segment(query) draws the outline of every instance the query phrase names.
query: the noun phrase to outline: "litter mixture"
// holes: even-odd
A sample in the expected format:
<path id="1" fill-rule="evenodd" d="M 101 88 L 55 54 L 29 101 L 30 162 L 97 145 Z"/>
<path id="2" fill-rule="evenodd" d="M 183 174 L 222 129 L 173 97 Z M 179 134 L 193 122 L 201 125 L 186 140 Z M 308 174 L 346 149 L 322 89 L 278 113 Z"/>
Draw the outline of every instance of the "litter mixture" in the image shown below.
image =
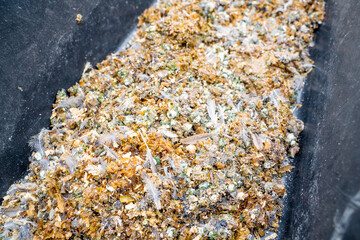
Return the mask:
<path id="1" fill-rule="evenodd" d="M 29 142 L 34 148 L 28 175 L 10 187 L 0 209 L 0 239 L 244 239 L 266 237 L 274 240 L 282 209 L 282 198 L 286 192 L 281 178 L 293 167 L 288 163 L 298 150 L 297 138 L 303 127 L 303 122 L 294 116 L 294 110 L 299 107 L 297 95 L 313 65 L 307 49 L 312 42 L 313 32 L 324 17 L 324 0 L 271 0 L 237 1 L 163 0 L 146 10 L 140 18 L 136 35 L 124 51 L 109 56 L 95 68 L 87 65 L 78 84 L 58 92 L 51 118 L 51 128 L 43 130 Z"/>

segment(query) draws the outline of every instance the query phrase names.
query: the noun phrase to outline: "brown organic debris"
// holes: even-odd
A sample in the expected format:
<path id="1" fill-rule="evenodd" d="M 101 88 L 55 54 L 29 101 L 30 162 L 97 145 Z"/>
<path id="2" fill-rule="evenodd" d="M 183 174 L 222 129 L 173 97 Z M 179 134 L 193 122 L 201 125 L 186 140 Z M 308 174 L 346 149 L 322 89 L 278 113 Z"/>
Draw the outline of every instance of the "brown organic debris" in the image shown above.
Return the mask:
<path id="1" fill-rule="evenodd" d="M 80 82 L 67 90 L 58 91 L 51 118 L 51 129 L 43 130 L 31 140 L 32 154 L 29 174 L 9 189 L 0 208 L 0 236 L 5 238 L 62 239 L 248 239 L 252 237 L 274 239 L 281 215 L 282 199 L 286 191 L 281 178 L 293 168 L 289 163 L 299 149 L 297 139 L 304 126 L 293 114 L 298 105 L 297 95 L 313 65 L 307 50 L 315 29 L 322 21 L 324 14 L 324 1 L 276 0 L 271 1 L 193 0 L 164 0 L 145 11 L 139 19 L 137 32 L 125 50 L 109 56 L 94 69 L 87 63 Z M 80 14 L 76 21 L 81 22 Z"/>

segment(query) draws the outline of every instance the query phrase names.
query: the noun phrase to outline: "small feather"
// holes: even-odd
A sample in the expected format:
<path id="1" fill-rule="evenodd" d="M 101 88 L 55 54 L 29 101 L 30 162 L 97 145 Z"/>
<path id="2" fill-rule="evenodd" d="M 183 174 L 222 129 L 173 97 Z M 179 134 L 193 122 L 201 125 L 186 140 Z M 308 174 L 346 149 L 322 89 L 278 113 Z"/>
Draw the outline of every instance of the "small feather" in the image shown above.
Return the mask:
<path id="1" fill-rule="evenodd" d="M 115 152 L 105 145 L 104 146 L 106 153 L 107 156 L 114 159 L 119 159 L 119 158 L 116 152 Z"/>
<path id="2" fill-rule="evenodd" d="M 88 71 L 89 70 L 93 69 L 92 68 L 92 66 L 90 62 L 86 62 L 82 75 L 82 78 L 85 78 L 87 76 L 85 75 Z"/>
<path id="3" fill-rule="evenodd" d="M 151 79 L 148 75 L 144 74 L 140 74 L 137 76 L 140 81 L 149 81 Z"/>
<path id="4" fill-rule="evenodd" d="M 81 122 L 79 129 L 79 131 L 85 128 L 86 124 L 87 124 L 87 120 L 85 118 L 85 120 Z"/>
<path id="5" fill-rule="evenodd" d="M 102 145 L 100 146 L 107 145 L 111 145 L 117 147 L 117 143 L 119 140 L 119 139 L 116 134 L 116 132 L 112 133 L 110 133 L 102 135 L 98 138 L 95 144 L 98 145 Z"/>
<path id="6" fill-rule="evenodd" d="M 280 106 L 281 102 L 283 102 L 284 101 L 281 95 L 281 93 L 279 89 L 275 89 L 277 90 L 273 90 L 269 96 L 270 99 L 276 108 L 278 108 Z"/>
<path id="7" fill-rule="evenodd" d="M 113 217 L 109 217 L 111 218 L 113 223 L 114 223 L 115 227 L 122 227 L 123 225 L 121 218 L 118 216 L 111 216 Z"/>
<path id="8" fill-rule="evenodd" d="M 34 183 L 18 183 L 20 184 L 15 184 L 11 185 L 11 186 L 7 192 L 7 195 L 11 195 L 14 194 L 19 191 L 20 192 L 32 192 L 37 190 L 38 189 L 38 185 Z"/>
<path id="9" fill-rule="evenodd" d="M 7 222 L 2 226 L 4 230 L 2 234 L 0 235 L 0 239 L 1 238 L 5 237 L 5 239 L 10 239 L 8 238 L 7 238 L 11 232 L 12 231 L 18 228 L 18 225 L 13 222 Z"/>
<path id="10" fill-rule="evenodd" d="M 169 130 L 165 127 L 161 127 L 160 126 L 159 131 L 163 136 L 171 138 L 177 138 L 178 136 L 178 135 Z"/>
<path id="11" fill-rule="evenodd" d="M 75 171 L 77 167 L 77 162 L 75 158 L 68 156 L 65 159 L 65 163 L 67 166 L 70 172 L 70 174 L 73 174 Z"/>
<path id="12" fill-rule="evenodd" d="M 161 240 L 160 234 L 159 233 L 155 227 L 151 227 L 153 234 L 154 235 L 156 240 Z"/>
<path id="13" fill-rule="evenodd" d="M 255 134 L 251 132 L 251 136 L 254 144 L 255 146 L 258 150 L 262 150 L 263 148 L 263 143 L 257 134 Z"/>
<path id="14" fill-rule="evenodd" d="M 210 99 L 209 99 L 207 103 L 207 109 L 209 116 L 211 120 L 215 127 L 216 124 L 217 126 L 218 117 L 217 119 L 216 110 L 216 105 L 214 100 Z"/>
<path id="15" fill-rule="evenodd" d="M 47 159 L 41 159 L 39 162 L 40 167 L 44 170 L 48 170 L 50 165 L 50 161 Z"/>
<path id="16" fill-rule="evenodd" d="M 39 152 L 40 153 L 42 158 L 46 157 L 45 156 L 45 150 L 43 138 L 44 134 L 49 130 L 44 129 L 41 129 L 40 133 L 32 137 L 31 138 L 28 144 L 29 144 L 30 147 L 37 152 Z"/>
<path id="17" fill-rule="evenodd" d="M 152 172 L 155 173 L 157 172 L 156 165 L 156 161 L 152 156 L 150 149 L 147 150 L 146 158 L 146 162 L 149 162 L 151 167 Z"/>
<path id="18" fill-rule="evenodd" d="M 100 160 L 100 165 L 102 169 L 102 173 L 105 174 L 106 172 L 107 166 L 107 162 L 105 162 L 102 158 L 98 159 Z"/>
<path id="19" fill-rule="evenodd" d="M 31 240 L 32 238 L 32 234 L 29 226 L 21 226 L 18 230 L 18 234 L 17 239 L 26 240 Z"/>
<path id="20" fill-rule="evenodd" d="M 60 108 L 65 108 L 80 107 L 82 105 L 85 98 L 85 96 L 80 87 L 79 89 L 80 93 L 79 96 L 74 96 L 67 98 L 69 99 L 64 100 L 57 105 L 54 109 L 54 110 Z"/>
<path id="21" fill-rule="evenodd" d="M 154 202 L 156 209 L 161 209 L 160 194 L 158 190 L 156 189 L 156 185 L 152 183 L 150 179 L 148 178 L 146 174 L 144 174 L 143 177 L 143 179 L 145 183 L 145 189 L 148 193 Z"/>
<path id="22" fill-rule="evenodd" d="M 168 158 L 168 161 L 170 165 L 173 169 L 175 171 L 177 171 L 177 168 L 175 163 L 173 159 L 172 158 Z"/>
<path id="23" fill-rule="evenodd" d="M 238 112 L 238 110 L 235 105 L 231 98 L 228 98 L 227 100 L 227 104 L 231 107 L 233 111 Z"/>
<path id="24" fill-rule="evenodd" d="M 81 105 L 83 102 L 83 98 L 77 97 L 71 97 L 59 103 L 55 109 L 60 108 L 66 108 L 77 107 L 81 106 Z"/>
<path id="25" fill-rule="evenodd" d="M 215 135 L 215 133 L 203 133 L 205 134 L 200 134 L 185 138 L 180 140 L 181 143 L 186 144 L 195 144 L 199 141 L 203 141 Z"/>
<path id="26" fill-rule="evenodd" d="M 237 105 L 236 109 L 239 111 L 243 110 L 242 109 L 242 103 L 244 102 L 240 101 L 237 103 Z"/>
<path id="27" fill-rule="evenodd" d="M 95 176 L 99 176 L 103 174 L 103 170 L 101 165 L 88 165 L 85 169 L 87 172 Z"/>
<path id="28" fill-rule="evenodd" d="M 3 227 L 5 230 L 12 230 L 17 228 L 19 226 L 13 222 L 8 222 L 4 224 Z"/>
<path id="29" fill-rule="evenodd" d="M 218 106 L 219 111 L 219 115 L 221 123 L 221 124 L 225 124 L 224 110 L 219 104 Z"/>
<path id="30" fill-rule="evenodd" d="M 134 133 L 134 131 L 130 128 L 126 126 L 120 126 L 118 132 L 125 133 L 123 134 L 129 135 L 133 135 Z M 137 136 L 136 134 L 135 132 L 135 136 Z"/>
<path id="31" fill-rule="evenodd" d="M 160 91 L 162 99 L 163 98 L 164 99 L 173 100 L 174 98 L 170 96 L 166 93 L 164 91 Z"/>
<path id="32" fill-rule="evenodd" d="M 15 217 L 20 213 L 23 211 L 24 211 L 24 209 L 20 207 L 12 207 L 14 208 L 10 208 L 2 209 L 0 210 L 0 214 L 3 214 L 9 217 Z"/>
<path id="33" fill-rule="evenodd" d="M 248 142 L 249 140 L 248 134 L 246 130 L 244 128 L 241 133 L 242 136 L 241 136 L 244 141 L 244 142 Z"/>
<path id="34" fill-rule="evenodd" d="M 172 175 L 168 170 L 169 167 L 164 167 L 164 171 L 165 175 L 168 179 L 172 180 Z"/>

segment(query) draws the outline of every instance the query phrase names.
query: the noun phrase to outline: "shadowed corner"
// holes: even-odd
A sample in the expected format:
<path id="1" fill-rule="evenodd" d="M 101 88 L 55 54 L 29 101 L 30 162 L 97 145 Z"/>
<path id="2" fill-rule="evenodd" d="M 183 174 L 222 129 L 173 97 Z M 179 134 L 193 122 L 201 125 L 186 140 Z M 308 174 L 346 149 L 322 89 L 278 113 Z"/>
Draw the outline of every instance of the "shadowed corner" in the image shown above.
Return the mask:
<path id="1" fill-rule="evenodd" d="M 0 195 L 4 196 L 10 185 L 25 175 L 29 165 L 28 159 L 32 152 L 28 144 L 30 137 L 38 133 L 40 129 L 49 127 L 51 111 L 57 91 L 71 86 L 79 80 L 85 63 L 89 61 L 94 64 L 104 59 L 107 55 L 115 50 L 136 25 L 138 16 L 154 2 L 152 0 L 120 1 L 102 1 L 88 0 L 84 2 L 69 4 L 63 1 L 52 2 L 12 1 L 0 5 L 0 28 L 2 32 L 0 39 L 4 44 L 0 45 L 0 86 L 3 90 L 0 94 L 1 109 L 0 114 L 0 160 L 2 167 L 0 171 Z M 76 21 L 76 15 L 81 12 L 84 17 L 79 25 Z"/>

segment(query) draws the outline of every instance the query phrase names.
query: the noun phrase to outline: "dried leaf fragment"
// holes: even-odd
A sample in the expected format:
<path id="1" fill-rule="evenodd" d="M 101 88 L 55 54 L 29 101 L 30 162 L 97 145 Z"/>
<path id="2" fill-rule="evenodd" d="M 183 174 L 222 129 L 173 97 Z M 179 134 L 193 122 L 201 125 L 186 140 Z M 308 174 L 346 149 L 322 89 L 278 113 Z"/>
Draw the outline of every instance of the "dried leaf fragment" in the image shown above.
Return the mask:
<path id="1" fill-rule="evenodd" d="M 119 197 L 119 201 L 122 203 L 129 203 L 135 201 L 130 195 L 124 195 L 126 196 L 121 196 Z"/>
<path id="2" fill-rule="evenodd" d="M 76 19 L 75 19 L 78 24 L 80 24 L 82 21 L 82 17 L 84 17 L 80 14 L 77 14 Z"/>
<path id="3" fill-rule="evenodd" d="M 285 173 L 294 168 L 294 166 L 288 165 L 286 166 L 285 166 L 279 169 L 278 172 L 281 173 Z"/>
<path id="4" fill-rule="evenodd" d="M 265 240 L 271 240 L 276 239 L 277 235 L 278 234 L 274 233 L 273 234 L 265 238 Z"/>
<path id="5" fill-rule="evenodd" d="M 56 197 L 57 199 L 57 206 L 60 212 L 63 213 L 64 213 L 65 208 L 64 207 L 64 201 L 61 195 L 59 194 L 58 193 Z"/>
<path id="6" fill-rule="evenodd" d="M 30 217 L 34 216 L 35 212 L 35 205 L 34 204 L 30 204 L 29 208 L 27 213 L 29 217 Z"/>

